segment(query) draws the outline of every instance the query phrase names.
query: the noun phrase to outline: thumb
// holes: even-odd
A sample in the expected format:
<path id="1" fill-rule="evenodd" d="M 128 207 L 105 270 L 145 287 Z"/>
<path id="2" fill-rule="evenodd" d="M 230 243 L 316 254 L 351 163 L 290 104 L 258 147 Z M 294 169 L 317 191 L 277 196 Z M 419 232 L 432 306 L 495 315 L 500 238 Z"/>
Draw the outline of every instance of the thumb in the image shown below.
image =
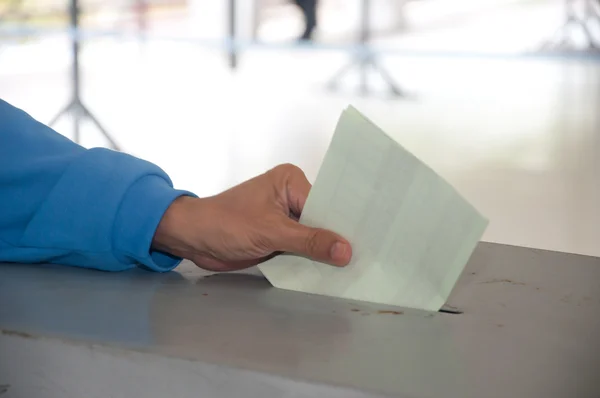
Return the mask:
<path id="1" fill-rule="evenodd" d="M 281 230 L 277 230 L 277 235 L 273 241 L 276 246 L 275 250 L 288 252 L 308 257 L 314 260 L 338 266 L 344 266 L 348 264 L 351 258 L 352 252 L 349 242 L 340 236 L 328 230 L 308 227 L 286 217 L 283 221 Z"/>

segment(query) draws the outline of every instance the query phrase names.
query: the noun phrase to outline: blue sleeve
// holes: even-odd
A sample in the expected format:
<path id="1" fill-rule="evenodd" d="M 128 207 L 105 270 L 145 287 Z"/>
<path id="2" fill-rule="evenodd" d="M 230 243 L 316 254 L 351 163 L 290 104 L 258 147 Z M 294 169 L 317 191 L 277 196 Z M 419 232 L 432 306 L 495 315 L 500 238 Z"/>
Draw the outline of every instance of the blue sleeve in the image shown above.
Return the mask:
<path id="1" fill-rule="evenodd" d="M 129 155 L 101 148 L 85 149 L 38 122 L 24 112 L 0 100 L 0 262 L 33 263 L 52 263 L 115 271 L 125 270 L 139 265 L 159 272 L 173 269 L 181 260 L 163 253 L 152 251 L 151 244 L 156 229 L 165 211 L 174 199 L 190 193 L 173 189 L 171 180 L 159 167 Z"/>

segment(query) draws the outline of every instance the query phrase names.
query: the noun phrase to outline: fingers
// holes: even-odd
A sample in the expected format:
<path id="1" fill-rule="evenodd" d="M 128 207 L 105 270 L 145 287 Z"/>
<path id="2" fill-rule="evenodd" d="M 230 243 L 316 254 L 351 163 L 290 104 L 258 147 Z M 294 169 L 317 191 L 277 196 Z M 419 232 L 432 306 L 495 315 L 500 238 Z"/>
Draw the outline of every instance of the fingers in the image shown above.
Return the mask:
<path id="1" fill-rule="evenodd" d="M 278 233 L 274 240 L 275 250 L 288 252 L 308 257 L 314 260 L 338 266 L 345 266 L 351 261 L 352 251 L 349 242 L 340 236 L 328 230 L 308 227 L 290 219 L 283 218 L 282 224 L 282 228 Z"/>
<path id="2" fill-rule="evenodd" d="M 231 261 L 224 261 L 212 258 L 207 256 L 200 255 L 198 256 L 194 256 L 191 260 L 199 267 L 203 269 L 215 272 L 224 272 L 235 271 L 245 269 L 253 266 L 258 264 L 264 260 L 260 259 L 247 260 Z"/>
<path id="3" fill-rule="evenodd" d="M 314 260 L 340 266 L 345 266 L 350 262 L 352 251 L 349 242 L 340 236 L 328 230 L 308 227 L 283 216 L 276 235 L 272 240 L 275 251 L 285 251 L 308 257 Z M 284 184 L 286 191 L 288 205 L 291 211 L 295 216 L 299 217 L 305 205 L 311 186 L 302 170 L 294 165 L 285 164 L 278 166 L 272 170 L 279 184 Z"/>
<path id="4" fill-rule="evenodd" d="M 285 186 L 288 204 L 292 213 L 299 218 L 300 216 L 311 188 L 311 185 L 304 173 L 299 167 L 289 164 L 286 164 L 275 167 L 274 171 L 281 174 L 284 186 Z"/>
<path id="5" fill-rule="evenodd" d="M 297 171 L 291 174 L 287 187 L 287 195 L 291 211 L 298 217 L 300 217 L 311 188 L 311 184 L 310 183 L 301 169 L 297 168 Z"/>
<path id="6" fill-rule="evenodd" d="M 249 268 L 267 260 L 276 255 L 274 254 L 262 258 L 245 260 L 227 261 L 220 260 L 202 255 L 192 257 L 191 260 L 199 267 L 206 270 L 217 272 L 227 272 L 240 270 Z"/>

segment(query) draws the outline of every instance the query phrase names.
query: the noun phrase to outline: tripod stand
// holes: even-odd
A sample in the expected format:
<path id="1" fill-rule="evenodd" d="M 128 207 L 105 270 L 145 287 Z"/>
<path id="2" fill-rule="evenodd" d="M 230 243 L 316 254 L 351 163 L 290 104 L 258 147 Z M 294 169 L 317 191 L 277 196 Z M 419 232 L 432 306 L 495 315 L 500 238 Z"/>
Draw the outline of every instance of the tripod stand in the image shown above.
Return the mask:
<path id="1" fill-rule="evenodd" d="M 59 111 L 53 119 L 49 123 L 50 126 L 54 125 L 60 118 L 68 114 L 72 114 L 74 131 L 74 141 L 78 143 L 80 139 L 80 122 L 85 119 L 89 119 L 92 123 L 108 141 L 112 149 L 119 150 L 119 146 L 89 109 L 82 101 L 80 94 L 80 75 L 79 56 L 80 46 L 78 34 L 79 22 L 79 9 L 78 0 L 71 0 L 70 7 L 70 24 L 72 32 L 72 82 L 73 86 L 72 97 L 65 107 Z"/>
<path id="2" fill-rule="evenodd" d="M 600 29 L 600 1 L 596 0 L 582 0 L 583 10 L 581 17 L 576 10 L 576 0 L 565 0 L 566 14 L 566 20 L 564 23 L 546 43 L 542 45 L 542 50 L 554 48 L 563 49 L 563 48 L 576 45 L 573 42 L 572 31 L 577 28 L 583 33 L 588 43 L 588 48 L 595 50 L 600 50 L 600 39 L 595 38 L 593 34 L 590 30 L 591 23 L 596 23 Z"/>
<path id="3" fill-rule="evenodd" d="M 330 80 L 327 85 L 332 90 L 336 90 L 341 80 L 354 66 L 358 66 L 360 71 L 360 94 L 367 95 L 369 91 L 368 82 L 368 67 L 370 67 L 381 76 L 394 96 L 405 96 L 404 90 L 401 89 L 385 69 L 378 63 L 376 58 L 372 51 L 368 47 L 368 43 L 370 39 L 370 13 L 369 0 L 361 0 L 361 16 L 360 43 L 362 50 L 367 49 L 359 54 L 347 64 L 340 69 Z"/>

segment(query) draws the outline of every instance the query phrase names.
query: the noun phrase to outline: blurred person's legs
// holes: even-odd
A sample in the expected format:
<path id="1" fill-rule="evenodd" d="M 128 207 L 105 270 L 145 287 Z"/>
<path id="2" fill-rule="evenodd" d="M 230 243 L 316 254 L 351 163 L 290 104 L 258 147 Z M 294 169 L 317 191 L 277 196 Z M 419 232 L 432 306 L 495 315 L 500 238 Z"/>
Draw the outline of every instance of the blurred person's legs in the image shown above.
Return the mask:
<path id="1" fill-rule="evenodd" d="M 304 16 L 305 22 L 305 29 L 303 33 L 300 37 L 300 40 L 311 40 L 315 29 L 317 25 L 317 0 L 293 0 L 301 9 Z"/>

